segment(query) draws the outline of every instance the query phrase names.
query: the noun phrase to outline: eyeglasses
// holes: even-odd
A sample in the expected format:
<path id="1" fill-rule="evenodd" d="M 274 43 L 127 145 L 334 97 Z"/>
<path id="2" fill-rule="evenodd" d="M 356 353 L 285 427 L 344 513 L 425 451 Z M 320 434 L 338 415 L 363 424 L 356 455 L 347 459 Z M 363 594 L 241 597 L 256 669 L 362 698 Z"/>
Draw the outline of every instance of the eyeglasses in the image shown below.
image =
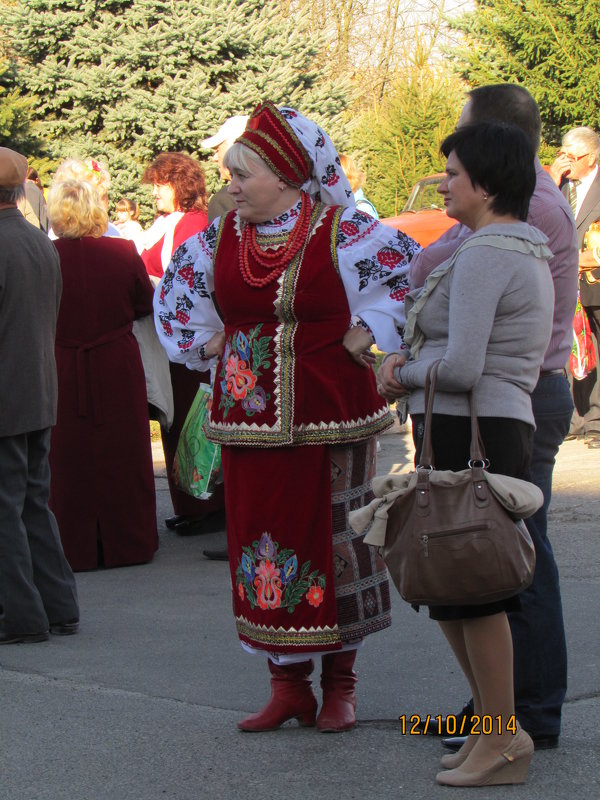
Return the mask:
<path id="1" fill-rule="evenodd" d="M 590 153 L 587 153 L 577 156 L 561 151 L 560 155 L 564 155 L 569 161 L 574 163 L 590 155 Z"/>

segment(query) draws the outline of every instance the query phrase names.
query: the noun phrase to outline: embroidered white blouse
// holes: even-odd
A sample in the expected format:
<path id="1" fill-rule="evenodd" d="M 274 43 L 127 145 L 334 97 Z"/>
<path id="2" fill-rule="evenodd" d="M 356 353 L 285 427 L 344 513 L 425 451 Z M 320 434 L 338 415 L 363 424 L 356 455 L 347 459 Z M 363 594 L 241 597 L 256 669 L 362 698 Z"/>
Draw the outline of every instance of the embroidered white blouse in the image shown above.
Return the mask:
<path id="1" fill-rule="evenodd" d="M 383 224 L 355 208 L 346 208 L 342 214 L 336 242 L 336 249 L 340 274 L 347 297 L 351 315 L 360 317 L 370 328 L 378 348 L 384 351 L 402 349 L 405 322 L 404 297 L 408 292 L 408 268 L 411 258 L 421 249 L 420 245 L 403 233 Z M 184 242 L 175 252 L 155 293 L 154 303 L 157 334 L 171 361 L 185 364 L 191 369 L 207 370 L 210 362 L 200 359 L 199 347 L 224 328 L 211 298 L 214 290 L 213 271 L 213 258 L 219 222 L 217 217 L 207 229 Z M 293 229 L 301 206 L 299 200 L 296 206 L 274 219 L 257 226 L 258 238 L 272 239 Z M 236 221 L 236 232 L 240 235 L 240 217 Z"/>

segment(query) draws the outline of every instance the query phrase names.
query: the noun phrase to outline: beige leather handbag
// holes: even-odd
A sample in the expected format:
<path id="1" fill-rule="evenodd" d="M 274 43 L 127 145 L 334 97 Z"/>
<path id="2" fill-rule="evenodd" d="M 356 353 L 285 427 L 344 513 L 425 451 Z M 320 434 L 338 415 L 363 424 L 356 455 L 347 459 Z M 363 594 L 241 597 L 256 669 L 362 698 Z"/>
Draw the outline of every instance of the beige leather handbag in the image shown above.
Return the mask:
<path id="1" fill-rule="evenodd" d="M 422 451 L 413 486 L 397 497 L 387 512 L 387 529 L 382 553 L 392 579 L 401 595 L 408 602 L 427 605 L 470 605 L 492 602 L 517 594 L 532 582 L 535 565 L 535 550 L 530 536 L 523 522 L 515 518 L 497 498 L 488 483 L 485 456 L 471 394 L 471 447 L 468 467 L 464 471 L 443 474 L 452 476 L 452 480 L 436 481 L 431 439 L 431 421 L 438 361 L 429 369 L 425 391 L 425 431 Z M 519 481 L 532 489 L 532 495 L 544 501 L 538 488 L 527 482 Z"/>

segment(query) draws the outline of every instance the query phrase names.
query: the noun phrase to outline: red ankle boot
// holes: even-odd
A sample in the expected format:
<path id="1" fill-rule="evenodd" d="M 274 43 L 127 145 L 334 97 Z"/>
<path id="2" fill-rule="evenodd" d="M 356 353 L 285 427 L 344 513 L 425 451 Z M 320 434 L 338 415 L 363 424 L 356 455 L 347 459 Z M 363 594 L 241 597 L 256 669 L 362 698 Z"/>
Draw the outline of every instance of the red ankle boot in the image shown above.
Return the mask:
<path id="1" fill-rule="evenodd" d="M 355 685 L 358 678 L 352 668 L 356 657 L 356 649 L 330 654 L 322 657 L 322 665 L 321 686 L 323 690 L 323 704 L 317 719 L 317 729 L 322 732 L 338 732 L 348 730 L 354 727 L 356 721 L 355 712 L 356 706 Z"/>
<path id="2" fill-rule="evenodd" d="M 313 660 L 283 665 L 278 665 L 268 660 L 269 669 L 271 674 L 271 697 L 268 703 L 261 711 L 246 718 L 238 723 L 238 728 L 244 731 L 254 732 L 275 730 L 288 720 L 296 717 L 301 726 L 314 726 L 316 717 L 317 701 L 312 690 L 310 675 L 313 670 Z"/>

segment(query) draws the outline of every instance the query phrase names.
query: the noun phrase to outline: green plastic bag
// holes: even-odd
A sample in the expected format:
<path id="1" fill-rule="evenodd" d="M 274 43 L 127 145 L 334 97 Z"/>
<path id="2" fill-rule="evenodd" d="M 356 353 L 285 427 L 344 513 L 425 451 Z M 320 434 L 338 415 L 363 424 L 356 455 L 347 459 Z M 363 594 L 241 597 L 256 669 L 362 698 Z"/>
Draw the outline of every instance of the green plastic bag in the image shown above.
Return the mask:
<path id="1" fill-rule="evenodd" d="M 188 413 L 181 432 L 173 464 L 173 475 L 176 483 L 181 490 L 199 499 L 209 499 L 214 492 L 216 484 L 222 482 L 221 457 L 220 445 L 209 441 L 202 430 L 207 416 L 209 405 L 212 401 L 212 390 L 207 384 L 201 384 Z"/>

